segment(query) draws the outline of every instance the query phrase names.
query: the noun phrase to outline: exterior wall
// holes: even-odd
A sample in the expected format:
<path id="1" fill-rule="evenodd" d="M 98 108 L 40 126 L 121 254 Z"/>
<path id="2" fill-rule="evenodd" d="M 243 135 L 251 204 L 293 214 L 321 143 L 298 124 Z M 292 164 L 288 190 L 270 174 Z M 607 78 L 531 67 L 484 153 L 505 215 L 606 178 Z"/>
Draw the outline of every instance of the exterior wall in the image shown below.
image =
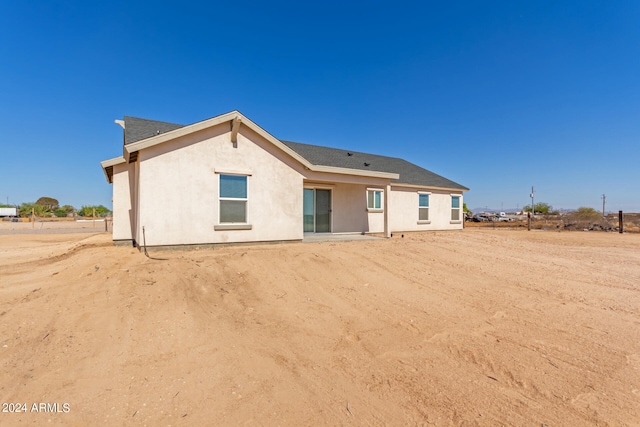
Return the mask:
<path id="1" fill-rule="evenodd" d="M 405 188 L 392 186 L 390 197 L 390 228 L 392 232 L 411 231 L 440 230 L 463 229 L 463 214 L 462 209 L 463 201 L 463 197 L 462 193 L 455 193 L 455 195 L 460 196 L 460 221 L 451 221 L 451 198 L 452 192 L 429 190 L 430 189 Z M 418 224 L 418 191 L 430 192 L 429 201 L 429 224 Z"/>
<path id="2" fill-rule="evenodd" d="M 463 226 L 462 221 L 451 221 L 451 192 L 412 188 L 392 187 L 390 194 L 389 207 L 389 227 L 392 232 L 461 229 Z M 351 232 L 384 233 L 384 209 L 377 211 L 368 211 L 367 206 L 367 189 L 382 191 L 382 204 L 384 208 L 384 185 L 377 183 L 369 185 L 361 184 L 304 182 L 306 188 L 330 188 L 332 192 L 332 232 L 337 233 Z M 429 223 L 418 223 L 418 191 L 430 192 Z M 462 193 L 455 193 L 461 197 L 460 206 L 463 202 Z M 463 215 L 461 208 L 461 220 Z"/>
<path id="3" fill-rule="evenodd" d="M 374 232 L 378 233 L 384 231 L 384 212 L 382 209 L 376 212 L 369 212 L 367 208 L 367 189 L 374 188 L 384 192 L 384 186 L 370 186 L 362 184 L 336 183 L 305 182 L 304 188 L 313 188 L 330 189 L 332 193 L 331 207 L 332 211 L 331 216 L 333 233 L 369 233 Z"/>
<path id="4" fill-rule="evenodd" d="M 137 227 L 140 237 L 144 226 L 147 246 L 290 240 L 300 240 L 303 236 L 302 198 L 303 176 L 287 164 L 293 161 L 270 143 L 249 129 L 241 126 L 237 144 L 230 142 L 230 123 L 224 124 L 198 132 L 140 151 L 138 158 L 139 166 L 139 221 Z M 251 229 L 219 230 L 213 228 L 219 224 L 219 175 L 221 173 L 249 174 L 248 179 L 247 223 L 251 225 Z"/>
<path id="5" fill-rule="evenodd" d="M 135 223 L 136 213 L 134 208 L 137 195 L 135 181 L 134 164 L 118 164 L 113 167 L 113 176 L 112 180 L 113 184 L 113 240 L 117 242 L 131 242 L 134 238 L 132 232 L 135 227 Z"/>

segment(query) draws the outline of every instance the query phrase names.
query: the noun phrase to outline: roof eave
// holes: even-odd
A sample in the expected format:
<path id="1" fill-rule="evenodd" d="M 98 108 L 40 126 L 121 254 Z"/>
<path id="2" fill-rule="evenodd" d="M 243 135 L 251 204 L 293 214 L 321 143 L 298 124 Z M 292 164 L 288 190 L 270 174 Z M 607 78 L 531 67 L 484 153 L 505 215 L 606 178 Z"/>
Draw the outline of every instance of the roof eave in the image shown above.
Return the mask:
<path id="1" fill-rule="evenodd" d="M 395 179 L 399 179 L 400 175 L 396 173 L 383 172 L 379 171 L 368 171 L 357 169 L 336 167 L 332 166 L 314 165 L 310 165 L 312 166 L 308 169 L 316 172 L 335 173 L 333 174 L 353 175 L 367 177 L 388 179 L 392 180 Z"/>
<path id="2" fill-rule="evenodd" d="M 272 135 L 238 111 L 236 110 L 230 112 L 168 132 L 139 141 L 124 146 L 124 157 L 127 162 L 131 153 L 151 147 L 174 139 L 183 136 L 227 122 L 234 121 L 240 124 L 245 125 L 285 152 L 308 168 L 312 168 L 314 166 L 297 153 L 285 145 Z"/>
<path id="3" fill-rule="evenodd" d="M 465 187 L 444 187 L 428 185 L 412 184 L 405 183 L 399 182 L 390 183 L 392 187 L 403 187 L 408 188 L 425 189 L 429 189 L 441 191 L 446 191 L 460 193 L 467 191 L 470 191 L 470 189 Z"/>
<path id="4" fill-rule="evenodd" d="M 122 156 L 102 161 L 100 163 L 108 183 L 112 183 L 113 174 L 112 172 L 113 166 L 124 163 L 126 163 L 126 159 Z"/>
<path id="5" fill-rule="evenodd" d="M 177 138 L 227 122 L 232 120 L 242 114 L 237 111 L 234 111 L 186 126 L 155 136 L 125 145 L 123 150 L 128 154 L 160 144 Z"/>

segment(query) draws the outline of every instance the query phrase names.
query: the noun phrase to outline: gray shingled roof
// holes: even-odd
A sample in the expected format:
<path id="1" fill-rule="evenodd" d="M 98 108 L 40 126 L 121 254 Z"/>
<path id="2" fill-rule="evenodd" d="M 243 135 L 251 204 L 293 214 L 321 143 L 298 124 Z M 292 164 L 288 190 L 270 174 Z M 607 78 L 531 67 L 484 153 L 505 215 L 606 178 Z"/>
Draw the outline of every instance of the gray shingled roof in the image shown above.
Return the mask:
<path id="1" fill-rule="evenodd" d="M 127 116 L 124 117 L 125 124 L 124 139 L 124 144 L 126 145 L 160 134 L 184 127 L 183 125 L 157 121 Z"/>
<path id="2" fill-rule="evenodd" d="M 311 163 L 317 165 L 383 172 L 395 173 L 400 174 L 400 178 L 391 182 L 455 189 L 468 191 L 469 189 L 459 184 L 409 162 L 403 159 L 333 148 L 299 143 L 281 140 L 286 145 Z"/>
<path id="3" fill-rule="evenodd" d="M 468 191 L 469 189 L 459 184 L 409 162 L 403 159 L 359 152 L 280 140 L 286 145 L 314 165 L 328 166 L 361 170 L 395 173 L 400 175 L 399 179 L 391 181 L 397 183 L 420 185 L 427 187 L 436 187 Z M 125 145 L 133 143 L 150 137 L 184 127 L 183 125 L 125 116 Z"/>

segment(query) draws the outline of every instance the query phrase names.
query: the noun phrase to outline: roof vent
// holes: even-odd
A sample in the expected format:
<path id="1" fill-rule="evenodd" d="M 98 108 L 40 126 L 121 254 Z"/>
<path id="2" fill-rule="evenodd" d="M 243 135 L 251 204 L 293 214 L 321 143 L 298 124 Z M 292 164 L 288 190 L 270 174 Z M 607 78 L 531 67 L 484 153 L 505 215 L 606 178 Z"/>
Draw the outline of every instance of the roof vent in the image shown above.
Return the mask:
<path id="1" fill-rule="evenodd" d="M 364 166 L 366 167 L 370 166 L 370 163 L 366 162 L 364 162 Z"/>
<path id="2" fill-rule="evenodd" d="M 353 153 L 347 152 L 347 156 L 353 156 Z"/>
<path id="3" fill-rule="evenodd" d="M 159 135 L 160 134 L 160 130 L 157 130 L 156 133 L 156 135 Z"/>

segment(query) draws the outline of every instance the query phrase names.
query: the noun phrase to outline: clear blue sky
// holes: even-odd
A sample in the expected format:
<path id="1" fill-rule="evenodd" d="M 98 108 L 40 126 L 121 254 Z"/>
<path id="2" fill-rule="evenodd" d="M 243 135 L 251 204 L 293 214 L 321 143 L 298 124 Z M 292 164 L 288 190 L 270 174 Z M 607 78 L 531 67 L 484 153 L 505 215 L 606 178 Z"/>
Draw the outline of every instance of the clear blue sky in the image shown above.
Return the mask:
<path id="1" fill-rule="evenodd" d="M 0 202 L 16 204 L 47 196 L 77 207 L 87 203 L 111 206 L 111 188 L 104 178 L 99 161 L 121 155 L 122 131 L 113 121 L 125 115 L 188 124 L 237 109 L 278 138 L 401 157 L 471 188 L 465 196 L 468 207 L 513 208 L 529 203 L 530 187 L 536 186 L 536 199 L 560 208 L 601 207 L 601 194 L 607 194 L 607 210 L 640 211 L 640 1 L 444 1 L 396 2 L 301 1 L 237 2 L 142 1 L 110 2 L 64 1 L 59 2 L 2 0 L 0 4 Z"/>

